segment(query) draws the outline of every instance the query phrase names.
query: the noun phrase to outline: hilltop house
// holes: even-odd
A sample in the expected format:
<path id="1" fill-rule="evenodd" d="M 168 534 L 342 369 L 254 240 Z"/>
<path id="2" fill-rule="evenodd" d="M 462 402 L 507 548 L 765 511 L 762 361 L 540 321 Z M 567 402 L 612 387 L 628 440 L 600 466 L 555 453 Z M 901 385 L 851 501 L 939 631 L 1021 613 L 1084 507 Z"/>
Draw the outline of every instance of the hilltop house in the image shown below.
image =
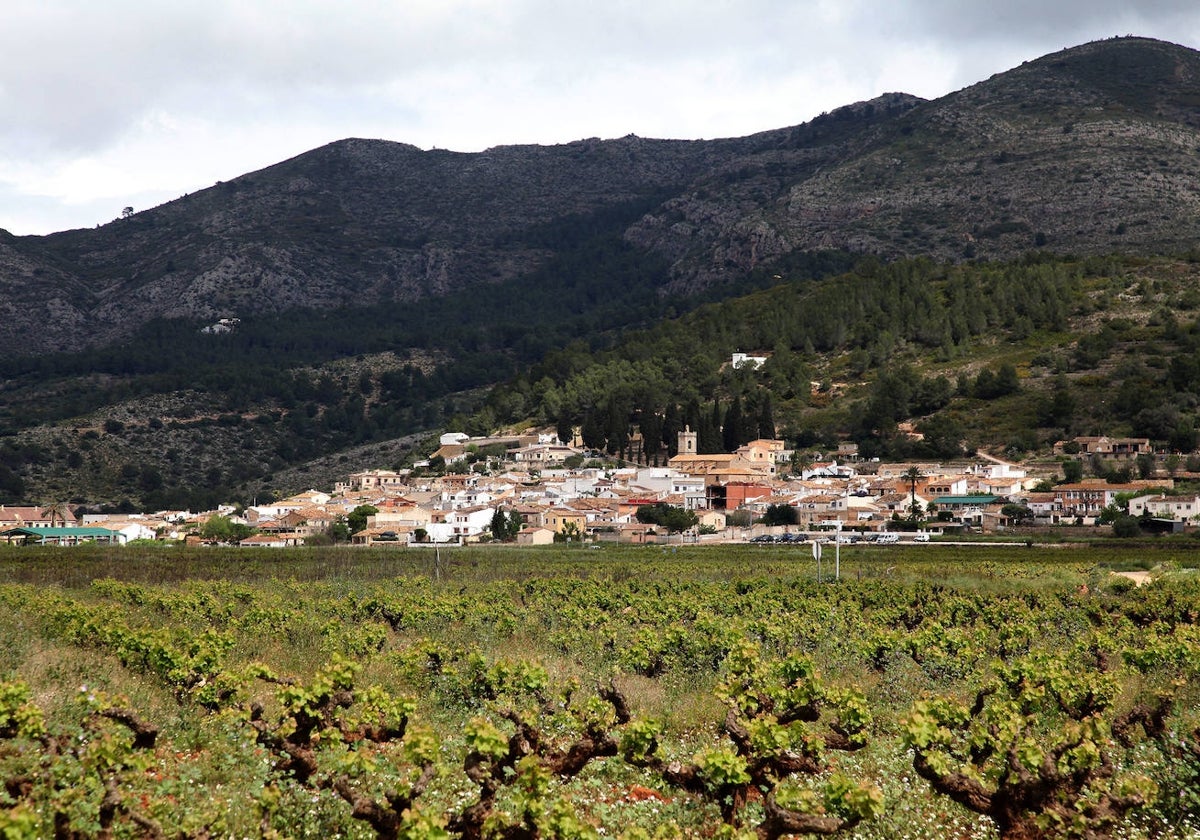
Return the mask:
<path id="1" fill-rule="evenodd" d="M 731 355 L 730 366 L 735 369 L 740 369 L 748 367 L 755 370 L 760 369 L 766 362 L 769 356 L 763 355 L 753 355 L 740 352 L 736 352 Z"/>
<path id="2" fill-rule="evenodd" d="M 1077 436 L 1071 442 L 1078 446 L 1079 454 L 1096 455 L 1103 458 L 1120 459 L 1133 459 L 1140 455 L 1153 455 L 1153 448 L 1148 438 L 1112 438 L 1105 436 Z M 1055 444 L 1055 454 L 1065 454 L 1067 446 L 1065 442 L 1060 442 Z"/>

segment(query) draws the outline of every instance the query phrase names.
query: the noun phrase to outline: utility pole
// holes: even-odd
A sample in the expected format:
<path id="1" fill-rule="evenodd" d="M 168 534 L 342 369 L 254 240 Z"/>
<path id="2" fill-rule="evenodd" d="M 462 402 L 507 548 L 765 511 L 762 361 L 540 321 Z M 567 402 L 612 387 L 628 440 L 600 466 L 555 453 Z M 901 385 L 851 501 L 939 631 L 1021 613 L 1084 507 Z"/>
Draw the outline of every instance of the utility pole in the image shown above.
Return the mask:
<path id="1" fill-rule="evenodd" d="M 836 545 L 835 552 L 835 580 L 840 580 L 840 551 L 843 522 L 842 515 L 839 515 L 837 523 Z M 849 507 L 848 503 L 849 495 L 849 478 L 847 478 L 846 485 L 843 497 L 843 510 L 842 514 L 848 515 Z"/>
<path id="2" fill-rule="evenodd" d="M 842 529 L 843 524 L 841 518 L 839 517 L 836 528 L 835 547 L 835 580 L 840 580 L 840 552 Z"/>

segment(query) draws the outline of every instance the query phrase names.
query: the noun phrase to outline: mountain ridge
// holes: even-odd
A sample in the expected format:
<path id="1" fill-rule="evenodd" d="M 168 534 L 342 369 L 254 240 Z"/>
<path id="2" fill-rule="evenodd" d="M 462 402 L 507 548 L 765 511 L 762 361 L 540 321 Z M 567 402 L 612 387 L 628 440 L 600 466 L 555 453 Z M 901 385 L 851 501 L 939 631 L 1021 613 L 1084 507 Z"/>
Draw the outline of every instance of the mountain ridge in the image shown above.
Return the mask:
<path id="1" fill-rule="evenodd" d="M 372 467 L 365 452 L 384 452 L 396 467 L 413 437 L 446 427 L 482 434 L 508 423 L 559 425 L 602 422 L 617 433 L 666 409 L 772 397 L 780 430 L 832 443 L 850 436 L 868 445 L 894 421 L 912 421 L 955 452 L 963 441 L 1034 449 L 1070 428 L 1188 444 L 1200 426 L 1200 348 L 1197 223 L 1200 52 L 1148 39 L 1117 39 L 1055 53 L 933 101 L 896 93 L 841 108 L 798 126 L 715 140 L 589 139 L 556 146 L 505 146 L 468 154 L 358 138 L 342 140 L 97 228 L 26 238 L 0 232 L 0 500 L 36 496 L 113 504 L 206 505 L 330 471 Z M 727 377 L 724 362 L 738 349 L 772 353 L 764 383 Z M 1006 365 L 1019 372 L 1022 390 L 990 404 L 986 380 Z M 933 388 L 940 396 L 884 411 L 893 391 Z M 1075 396 L 1075 413 L 1038 410 L 1049 390 Z M 232 334 L 201 332 L 221 316 L 241 319 Z M 1069 299 L 1030 295 L 1049 276 Z M 838 383 L 810 395 L 812 381 Z"/>
<path id="2" fill-rule="evenodd" d="M 137 325 L 155 317 L 192 319 L 344 306 L 408 304 L 475 286 L 519 278 L 546 265 L 558 251 L 554 242 L 535 232 L 566 218 L 596 213 L 620 203 L 661 196 L 659 205 L 617 232 L 632 245 L 671 264 L 664 294 L 696 293 L 795 251 L 838 249 L 890 258 L 926 254 L 938 259 L 1009 259 L 1035 247 L 1073 253 L 1177 252 L 1190 247 L 1199 195 L 1193 151 L 1200 145 L 1200 53 L 1142 37 L 1088 43 L 1046 56 L 932 101 L 895 93 L 841 108 L 797 126 L 713 140 L 587 139 L 554 146 L 502 145 L 477 153 L 429 150 L 391 141 L 347 138 L 102 226 L 35 237 L 0 236 L 0 352 L 33 354 L 98 346 L 128 339 Z"/>
<path id="3" fill-rule="evenodd" d="M 1096 253 L 1119 249 L 1156 253 L 1186 250 L 1194 233 L 1194 217 L 1173 225 L 1148 224 L 1148 219 L 1182 203 L 1193 212 L 1198 206 L 1194 152 L 1198 142 L 1196 109 L 1183 107 L 1200 99 L 1200 53 L 1175 45 L 1140 37 L 1089 43 L 1046 56 L 906 111 L 892 125 L 893 133 L 861 155 L 774 194 L 763 184 L 757 210 L 710 234 L 702 244 L 670 242 L 681 226 L 653 219 L 644 222 L 634 238 L 647 247 L 708 256 L 723 238 L 730 244 L 727 259 L 742 268 L 797 249 L 838 248 L 890 257 L 924 254 L 941 259 L 1008 259 L 1035 248 L 1052 248 L 1063 252 Z M 675 287 L 703 285 L 719 271 L 692 258 L 674 265 Z M 673 203 L 674 214 L 688 221 L 697 204 L 684 198 Z M 1148 195 L 1143 176 L 1160 181 L 1164 168 L 1175 177 Z M 1120 84 L 1106 74 L 1112 70 L 1125 71 Z M 1117 207 L 1130 218 L 1112 217 Z M 1086 228 L 1074 223 L 1086 215 Z"/>

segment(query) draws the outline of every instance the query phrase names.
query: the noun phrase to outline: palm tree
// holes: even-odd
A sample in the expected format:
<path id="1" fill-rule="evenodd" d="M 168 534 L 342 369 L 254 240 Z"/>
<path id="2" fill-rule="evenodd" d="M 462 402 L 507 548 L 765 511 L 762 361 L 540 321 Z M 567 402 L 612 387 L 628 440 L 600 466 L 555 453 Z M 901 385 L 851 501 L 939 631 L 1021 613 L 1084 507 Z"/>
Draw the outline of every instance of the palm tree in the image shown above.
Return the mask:
<path id="1" fill-rule="evenodd" d="M 58 524 L 65 525 L 69 517 L 74 520 L 74 515 L 68 503 L 59 501 L 45 508 L 41 513 L 42 516 L 48 516 L 50 520 L 50 527 L 54 527 Z"/>
<path id="2" fill-rule="evenodd" d="M 902 478 L 910 483 L 910 518 L 915 521 L 917 516 L 917 509 L 915 495 L 915 487 L 917 482 L 922 476 L 920 471 L 916 466 L 912 466 L 902 474 Z"/>
<path id="3" fill-rule="evenodd" d="M 795 450 L 791 456 L 790 463 L 792 473 L 798 476 L 802 476 L 803 472 L 812 464 L 813 460 L 808 453 Z"/>

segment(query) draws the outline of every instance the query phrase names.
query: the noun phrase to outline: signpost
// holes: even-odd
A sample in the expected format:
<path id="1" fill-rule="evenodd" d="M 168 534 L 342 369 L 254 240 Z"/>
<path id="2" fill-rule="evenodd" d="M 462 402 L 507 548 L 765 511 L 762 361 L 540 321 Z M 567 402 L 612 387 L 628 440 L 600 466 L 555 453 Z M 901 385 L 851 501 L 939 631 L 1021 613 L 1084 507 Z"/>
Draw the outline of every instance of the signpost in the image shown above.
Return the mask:
<path id="1" fill-rule="evenodd" d="M 822 546 L 819 541 L 814 539 L 812 546 L 812 554 L 817 563 L 818 583 L 822 582 L 822 569 L 821 565 L 822 551 Z"/>

